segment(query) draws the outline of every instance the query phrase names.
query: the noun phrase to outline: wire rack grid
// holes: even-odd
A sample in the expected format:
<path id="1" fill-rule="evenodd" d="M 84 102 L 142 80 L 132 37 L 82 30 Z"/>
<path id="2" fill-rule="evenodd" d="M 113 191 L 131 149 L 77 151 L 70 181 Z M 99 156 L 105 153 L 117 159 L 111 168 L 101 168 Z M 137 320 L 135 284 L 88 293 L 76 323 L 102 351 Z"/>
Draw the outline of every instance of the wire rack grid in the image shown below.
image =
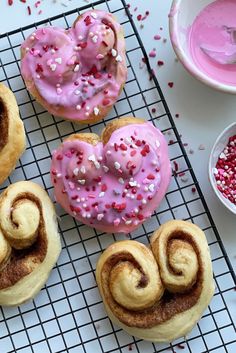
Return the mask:
<path id="1" fill-rule="evenodd" d="M 35 299 L 19 307 L 13 308 L 0 307 L 0 353 L 58 353 L 62 352 L 77 353 L 131 352 L 136 353 L 166 352 L 201 353 L 207 352 L 224 353 L 236 353 L 236 336 L 233 315 L 230 309 L 235 302 L 235 276 L 192 169 L 157 79 L 153 74 L 144 48 L 127 6 L 124 0 L 102 0 L 91 5 L 87 5 L 81 8 L 0 36 L 0 81 L 10 87 L 16 96 L 27 134 L 27 148 L 16 169 L 1 189 L 12 183 L 22 179 L 34 181 L 42 185 L 53 198 L 49 172 L 52 152 L 66 136 L 78 131 L 99 133 L 107 122 L 117 117 L 128 115 L 146 118 L 162 130 L 169 142 L 169 151 L 173 167 L 173 175 L 170 187 L 160 207 L 144 225 L 129 236 L 147 245 L 149 237 L 158 226 L 169 219 L 182 218 L 197 224 L 205 231 L 211 251 L 216 285 L 216 290 L 213 300 L 201 320 L 185 341 L 181 339 L 169 344 L 155 344 L 137 339 L 128 335 L 122 330 L 112 324 L 107 317 L 96 285 L 94 273 L 99 255 L 109 244 L 124 237 L 116 234 L 105 234 L 92 229 L 77 222 L 56 205 L 57 212 L 61 219 L 59 226 L 63 247 L 61 255 L 46 285 Z M 127 47 L 128 80 L 120 98 L 107 118 L 101 122 L 88 126 L 83 126 L 67 122 L 50 115 L 29 95 L 20 74 L 20 44 L 37 27 L 48 25 L 70 27 L 78 15 L 91 7 L 106 10 L 114 13 L 124 27 Z"/>

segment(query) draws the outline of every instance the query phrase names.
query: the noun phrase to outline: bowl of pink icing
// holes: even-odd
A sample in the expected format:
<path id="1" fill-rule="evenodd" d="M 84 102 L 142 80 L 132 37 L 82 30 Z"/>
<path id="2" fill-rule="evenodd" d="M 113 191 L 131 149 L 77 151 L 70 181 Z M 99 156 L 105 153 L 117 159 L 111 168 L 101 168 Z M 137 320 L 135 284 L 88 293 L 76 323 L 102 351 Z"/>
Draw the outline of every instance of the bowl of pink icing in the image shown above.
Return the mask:
<path id="1" fill-rule="evenodd" d="M 203 0 L 199 1 L 193 0 L 174 0 L 169 15 L 169 24 L 171 41 L 177 56 L 187 70 L 195 77 L 202 82 L 218 90 L 229 93 L 236 94 L 236 0 Z"/>
<path id="2" fill-rule="evenodd" d="M 209 162 L 209 177 L 211 185 L 216 195 L 223 205 L 229 209 L 232 213 L 236 214 L 236 123 L 233 123 L 223 130 L 216 140 L 211 152 Z"/>

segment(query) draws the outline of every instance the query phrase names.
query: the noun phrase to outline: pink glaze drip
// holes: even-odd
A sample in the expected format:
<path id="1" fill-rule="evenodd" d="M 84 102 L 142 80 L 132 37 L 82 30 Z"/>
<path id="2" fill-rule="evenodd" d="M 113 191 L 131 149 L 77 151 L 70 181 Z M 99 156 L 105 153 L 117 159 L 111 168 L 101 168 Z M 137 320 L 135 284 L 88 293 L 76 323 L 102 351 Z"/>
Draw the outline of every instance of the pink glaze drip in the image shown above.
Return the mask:
<path id="1" fill-rule="evenodd" d="M 74 120 L 88 120 L 91 114 L 99 115 L 99 108 L 113 105 L 117 99 L 123 84 L 125 83 L 127 72 L 125 61 L 125 43 L 123 38 L 117 38 L 117 33 L 121 30 L 120 26 L 114 19 L 111 14 L 101 11 L 89 11 L 82 15 L 82 18 L 76 22 L 75 26 L 67 31 L 63 29 L 52 27 L 38 29 L 30 36 L 25 41 L 22 45 L 22 50 L 25 53 L 21 63 L 21 71 L 30 92 L 36 88 L 42 98 L 46 101 L 45 106 L 52 114 L 60 115 L 63 108 L 63 117 Z"/>
<path id="2" fill-rule="evenodd" d="M 203 9 L 196 18 L 189 32 L 189 47 L 190 53 L 196 65 L 204 72 L 212 78 L 220 82 L 229 84 L 236 85 L 236 15 L 236 0 L 218 0 L 213 2 Z"/>
<path id="3" fill-rule="evenodd" d="M 79 140 L 69 141 L 64 142 L 53 154 L 51 169 L 51 177 L 55 190 L 55 197 L 58 203 L 70 214 L 83 223 L 105 232 L 122 232 L 127 233 L 133 231 L 148 218 L 159 205 L 167 190 L 170 181 L 171 171 L 167 143 L 161 132 L 150 123 L 128 125 L 116 130 L 111 136 L 109 141 L 104 147 L 101 141 L 95 146 Z"/>

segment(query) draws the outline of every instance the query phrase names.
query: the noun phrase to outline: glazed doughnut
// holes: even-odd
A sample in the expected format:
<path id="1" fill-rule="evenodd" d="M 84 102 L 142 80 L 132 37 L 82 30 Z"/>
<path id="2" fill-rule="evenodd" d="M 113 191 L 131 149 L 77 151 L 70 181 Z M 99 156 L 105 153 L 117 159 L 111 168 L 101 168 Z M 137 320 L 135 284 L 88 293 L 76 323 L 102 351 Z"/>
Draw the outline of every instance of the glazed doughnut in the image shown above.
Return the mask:
<path id="1" fill-rule="evenodd" d="M 125 56 L 125 42 L 122 28 L 112 14 L 96 10 L 90 10 L 78 17 L 71 29 L 67 30 L 53 27 L 39 28 L 27 38 L 21 47 L 21 72 L 30 93 L 51 113 L 79 123 L 91 123 L 103 119 L 108 113 L 118 98 L 125 83 L 127 75 L 127 70 Z"/>
<path id="2" fill-rule="evenodd" d="M 10 89 L 0 83 L 0 184 L 2 184 L 7 178 L 15 167 L 18 160 L 25 149 L 25 133 L 23 123 L 21 119 L 20 119 L 18 106 L 14 95 Z"/>
<path id="3" fill-rule="evenodd" d="M 57 260 L 61 250 L 60 238 L 57 229 L 57 222 L 54 207 L 46 192 L 38 185 L 28 181 L 23 181 L 10 185 L 0 196 L 0 305 L 9 306 L 18 305 L 32 298 L 36 295 L 46 282 L 51 271 Z"/>
<path id="4" fill-rule="evenodd" d="M 208 245 L 204 233 L 195 225 L 189 222 L 173 220 L 163 225 L 151 236 L 150 248 L 134 240 L 129 240 L 117 242 L 109 246 L 99 258 L 96 269 L 96 280 L 108 315 L 113 322 L 125 330 L 131 335 L 154 342 L 169 342 L 188 334 L 200 318 L 207 307 L 214 293 L 215 288 L 212 271 L 212 267 Z"/>
<path id="5" fill-rule="evenodd" d="M 53 154 L 51 168 L 51 179 L 55 189 L 55 199 L 67 212 L 83 223 L 105 232 L 127 233 L 133 231 L 148 218 L 159 205 L 166 192 L 170 181 L 171 171 L 167 143 L 161 132 L 150 123 L 136 118 L 129 117 L 115 120 L 108 125 L 103 132 L 101 138 L 95 134 L 75 134 L 66 139 Z"/>

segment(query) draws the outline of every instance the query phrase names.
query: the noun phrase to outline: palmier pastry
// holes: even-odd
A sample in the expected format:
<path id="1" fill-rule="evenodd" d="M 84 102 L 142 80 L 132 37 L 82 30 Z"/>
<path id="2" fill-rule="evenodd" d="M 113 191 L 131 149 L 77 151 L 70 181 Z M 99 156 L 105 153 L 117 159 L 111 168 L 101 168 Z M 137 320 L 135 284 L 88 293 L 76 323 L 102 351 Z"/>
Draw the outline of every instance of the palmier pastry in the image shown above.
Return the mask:
<path id="1" fill-rule="evenodd" d="M 19 159 L 25 148 L 25 135 L 23 123 L 21 119 L 20 119 L 18 106 L 14 95 L 10 89 L 0 83 L 0 184 L 4 182 L 10 174 L 15 167 L 17 162 Z"/>
<path id="2" fill-rule="evenodd" d="M 117 100 L 125 83 L 127 75 L 127 68 L 125 58 L 125 42 L 122 28 L 112 14 L 96 10 L 91 10 L 78 17 L 71 29 L 66 30 L 53 27 L 39 28 L 26 39 L 21 48 L 21 71 L 27 87 L 31 94 L 51 113 L 79 123 L 92 123 L 104 118 Z"/>
<path id="3" fill-rule="evenodd" d="M 54 207 L 46 192 L 38 185 L 27 181 L 23 181 L 10 185 L 0 196 L 0 305 L 18 305 L 32 298 L 36 295 L 46 282 L 51 271 L 57 260 L 61 250 L 60 238 L 57 229 L 57 222 Z"/>
<path id="4" fill-rule="evenodd" d="M 83 223 L 105 232 L 131 232 L 146 220 L 158 206 L 166 193 L 171 178 L 171 170 L 166 141 L 161 132 L 150 123 L 136 118 L 123 118 L 110 123 L 103 132 L 101 138 L 97 135 L 88 133 L 72 135 L 63 142 L 53 154 L 51 169 L 51 177 L 55 190 L 55 197 L 58 203 L 70 214 Z"/>
<path id="5" fill-rule="evenodd" d="M 151 236 L 150 248 L 136 241 L 130 240 L 117 242 L 109 246 L 100 257 L 97 264 L 96 273 L 97 283 L 107 312 L 111 320 L 130 334 L 137 337 L 155 342 L 169 342 L 189 333 L 200 318 L 207 307 L 214 293 L 214 285 L 210 255 L 208 245 L 204 234 L 195 224 L 174 220 L 163 225 Z"/>

